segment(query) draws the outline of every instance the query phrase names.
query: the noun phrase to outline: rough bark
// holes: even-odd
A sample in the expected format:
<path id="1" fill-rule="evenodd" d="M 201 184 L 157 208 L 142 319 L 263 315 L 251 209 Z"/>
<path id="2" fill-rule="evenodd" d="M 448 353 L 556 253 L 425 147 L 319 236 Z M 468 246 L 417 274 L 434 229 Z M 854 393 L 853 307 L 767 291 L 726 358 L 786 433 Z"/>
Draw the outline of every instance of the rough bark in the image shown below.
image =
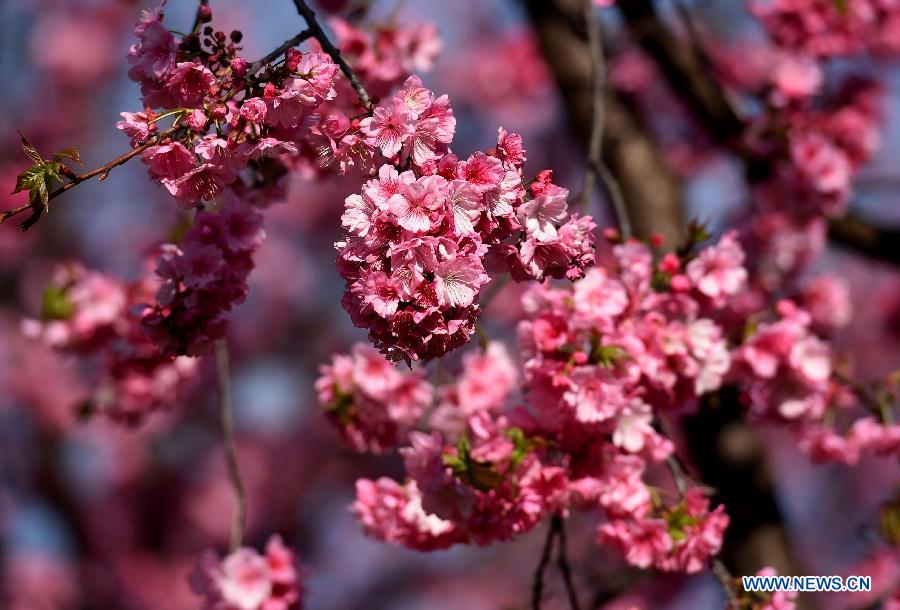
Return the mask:
<path id="1" fill-rule="evenodd" d="M 668 244 L 678 244 L 685 235 L 679 188 L 674 176 L 665 163 L 658 148 L 640 127 L 625 105 L 614 93 L 607 91 L 605 98 L 605 125 L 603 141 L 603 161 L 619 183 L 635 235 L 648 238 L 652 233 L 660 233 Z M 526 4 L 544 53 L 565 103 L 572 130 L 585 146 L 592 127 L 593 102 L 592 65 L 579 0 L 526 0 Z"/>

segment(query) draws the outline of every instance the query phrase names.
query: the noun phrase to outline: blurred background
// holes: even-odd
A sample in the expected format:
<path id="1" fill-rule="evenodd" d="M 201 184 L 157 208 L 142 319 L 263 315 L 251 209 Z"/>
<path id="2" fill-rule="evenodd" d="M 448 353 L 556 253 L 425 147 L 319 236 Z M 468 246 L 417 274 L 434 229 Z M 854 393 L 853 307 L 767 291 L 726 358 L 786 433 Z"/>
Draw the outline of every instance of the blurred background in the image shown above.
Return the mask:
<path id="1" fill-rule="evenodd" d="M 203 360 L 204 377 L 188 400 L 133 430 L 100 418 L 79 420 L 76 409 L 87 391 L 82 362 L 60 356 L 20 335 L 21 319 L 38 315 L 42 291 L 56 263 L 75 257 L 91 267 L 127 278 L 137 276 L 147 255 L 178 225 L 181 213 L 163 189 L 147 180 L 145 167 L 136 161 L 114 170 L 104 182 L 88 182 L 52 203 L 48 217 L 25 235 L 12 223 L 0 225 L 0 608 L 7 610 L 185 610 L 199 606 L 185 579 L 200 551 L 226 548 L 232 505 L 218 433 L 212 362 Z M 310 181 L 294 177 L 288 198 L 266 210 L 267 241 L 258 255 L 249 300 L 235 311 L 231 335 L 238 449 L 249 498 L 248 543 L 258 546 L 273 532 L 281 533 L 309 567 L 307 607 L 318 610 L 496 609 L 525 607 L 544 535 L 543 527 L 509 544 L 420 554 L 367 539 L 348 511 L 357 477 L 403 476 L 398 457 L 363 457 L 344 449 L 318 412 L 313 387 L 319 364 L 364 337 L 338 304 L 344 287 L 333 266 L 343 200 L 359 187 L 359 177 Z M 17 128 L 42 151 L 76 145 L 90 168 L 126 151 L 128 140 L 114 127 L 121 111 L 139 111 L 139 87 L 125 77 L 133 24 L 147 3 L 129 0 L 0 0 L 0 209 L 21 205 L 22 195 L 8 195 L 27 160 L 18 147 Z M 526 3 L 515 0 L 377 0 L 367 18 L 432 23 L 439 29 L 444 48 L 423 81 L 438 93 L 448 93 L 459 123 L 453 149 L 462 154 L 494 146 L 498 125 L 523 134 L 528 152 L 527 175 L 552 167 L 558 183 L 578 190 L 585 157 L 569 126 L 565 101 L 543 57 Z M 872 574 L 880 592 L 897 586 L 900 570 L 891 555 L 879 556 L 875 526 L 886 491 L 900 483 L 897 461 L 868 458 L 855 467 L 811 464 L 788 434 L 763 430 L 778 501 L 798 563 L 809 574 Z M 740 213 L 747 195 L 738 163 L 703 143 L 650 60 L 628 42 L 615 11 L 604 11 L 612 84 L 634 94 L 635 105 L 682 184 L 687 218 L 707 219 L 719 231 Z M 683 577 L 637 574 L 592 541 L 597 515 L 573 517 L 569 549 L 579 591 L 597 607 L 681 609 L 721 608 L 723 594 L 711 574 Z M 834 340 L 868 377 L 884 375 L 900 364 L 900 283 L 895 268 L 831 248 L 814 266 L 843 278 L 849 286 L 855 316 Z M 864 59 L 830 64 L 829 70 L 877 77 L 885 86 L 882 148 L 857 181 L 854 208 L 883 223 L 900 223 L 900 120 L 900 72 L 890 62 Z M 213 0 L 215 29 L 244 31 L 244 57 L 260 57 L 305 27 L 289 0 Z M 752 76 L 766 70 L 760 30 L 741 2 L 686 1 L 720 57 Z M 512 344 L 520 289 L 510 285 L 492 304 L 486 318 L 490 331 Z M 197 5 L 193 0 L 170 0 L 165 21 L 172 30 L 189 30 Z M 863 607 L 865 602 L 828 594 L 815 602 L 821 608 Z M 548 584 L 548 608 L 564 607 L 555 574 Z M 598 225 L 607 226 L 611 218 L 597 201 Z M 671 18 L 675 8 L 663 0 L 660 10 Z"/>

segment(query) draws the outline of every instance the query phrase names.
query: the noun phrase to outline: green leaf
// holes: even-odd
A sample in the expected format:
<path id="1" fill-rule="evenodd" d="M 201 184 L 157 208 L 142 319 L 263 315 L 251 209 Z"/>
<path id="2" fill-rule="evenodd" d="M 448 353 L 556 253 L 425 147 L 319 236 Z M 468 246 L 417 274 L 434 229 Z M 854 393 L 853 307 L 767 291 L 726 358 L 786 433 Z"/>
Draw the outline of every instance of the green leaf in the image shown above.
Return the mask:
<path id="1" fill-rule="evenodd" d="M 49 212 L 49 191 L 46 180 L 43 180 L 30 190 L 32 206 L 36 208 L 38 203 L 40 202 L 44 213 Z"/>
<path id="2" fill-rule="evenodd" d="M 23 150 L 29 158 L 31 158 L 34 162 L 39 164 L 45 161 L 37 150 L 24 136 L 20 131 L 19 133 L 21 140 L 21 145 Z"/>
<path id="3" fill-rule="evenodd" d="M 67 296 L 65 290 L 60 286 L 56 284 L 50 284 L 44 290 L 42 296 L 42 304 L 41 317 L 46 320 L 65 320 L 70 318 L 74 313 L 74 306 Z"/>
<path id="4" fill-rule="evenodd" d="M 591 354 L 591 360 L 600 366 L 606 368 L 611 368 L 627 357 L 625 350 L 621 347 L 617 345 L 602 345 L 598 343 L 594 347 Z"/>
<path id="5" fill-rule="evenodd" d="M 833 3 L 838 12 L 839 12 L 843 15 L 847 15 L 849 11 L 849 5 L 847 0 L 833 0 Z"/>
<path id="6" fill-rule="evenodd" d="M 334 390 L 334 398 L 323 410 L 334 415 L 342 425 L 347 426 L 352 420 L 354 403 L 352 394 L 341 391 L 335 383 Z"/>
<path id="7" fill-rule="evenodd" d="M 30 190 L 37 187 L 39 183 L 46 181 L 44 175 L 45 171 L 43 165 L 34 165 L 21 172 L 17 177 L 16 186 L 13 194 L 21 191 Z"/>
<path id="8" fill-rule="evenodd" d="M 699 519 L 688 514 L 686 509 L 685 502 L 683 501 L 665 517 L 668 527 L 668 532 L 671 538 L 675 541 L 683 540 L 686 536 L 685 529 L 696 525 L 701 522 Z"/>
<path id="9" fill-rule="evenodd" d="M 47 181 L 49 185 L 49 177 L 59 182 L 64 182 L 60 174 L 62 167 L 61 163 L 57 162 L 48 162 L 44 164 L 45 169 L 45 173 L 48 179 Z"/>
<path id="10" fill-rule="evenodd" d="M 74 147 L 67 147 L 53 154 L 53 160 L 58 161 L 65 158 L 70 159 L 83 166 L 85 165 L 81 158 L 78 150 Z"/>
<path id="11" fill-rule="evenodd" d="M 498 472 L 490 463 L 471 460 L 467 469 L 467 480 L 475 489 L 485 492 L 495 489 L 501 486 L 505 479 L 504 475 Z"/>

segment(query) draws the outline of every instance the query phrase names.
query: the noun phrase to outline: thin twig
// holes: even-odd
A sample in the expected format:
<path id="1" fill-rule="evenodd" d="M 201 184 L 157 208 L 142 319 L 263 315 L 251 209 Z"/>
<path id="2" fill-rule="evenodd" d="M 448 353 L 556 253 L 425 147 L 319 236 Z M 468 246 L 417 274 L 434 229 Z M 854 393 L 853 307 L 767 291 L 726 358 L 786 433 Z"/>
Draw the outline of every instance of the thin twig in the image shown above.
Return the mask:
<path id="1" fill-rule="evenodd" d="M 621 189 L 614 177 L 605 165 L 602 156 L 602 144 L 604 132 L 604 98 L 606 86 L 606 64 L 603 46 L 601 25 L 596 15 L 596 8 L 592 0 L 584 0 L 584 17 L 587 30 L 592 66 L 593 94 L 593 113 L 587 165 L 580 194 L 576 199 L 576 205 L 584 211 L 594 191 L 598 174 L 614 207 L 621 235 L 627 240 L 633 233 Z"/>
<path id="2" fill-rule="evenodd" d="M 558 523 L 554 518 L 550 524 L 544 544 L 539 564 L 533 576 L 531 610 L 540 610 L 543 595 L 544 583 L 544 575 L 551 558 L 554 542 L 558 532 Z"/>
<path id="3" fill-rule="evenodd" d="M 565 524 L 561 516 L 557 513 L 552 519 L 557 522 L 558 536 L 559 541 L 558 543 L 557 560 L 559 569 L 562 575 L 571 610 L 581 610 L 573 580 L 572 573 L 568 558 Z"/>
<path id="4" fill-rule="evenodd" d="M 217 372 L 219 414 L 225 455 L 229 478 L 234 491 L 236 504 L 230 538 L 230 549 L 234 551 L 241 546 L 246 515 L 246 496 L 238 465 L 232 411 L 229 363 L 229 353 L 226 339 L 221 339 L 215 343 L 216 368 Z"/>
<path id="5" fill-rule="evenodd" d="M 666 461 L 668 468 L 669 468 L 678 491 L 683 496 L 686 492 L 688 487 L 684 468 L 676 456 L 673 454 Z"/>
<path id="6" fill-rule="evenodd" d="M 734 589 L 735 578 L 730 572 L 721 559 L 715 557 L 711 560 L 712 572 L 720 582 L 725 592 L 727 602 L 726 606 L 727 610 L 740 610 L 740 603 Z"/>
<path id="7" fill-rule="evenodd" d="M 312 34 L 320 44 L 325 52 L 330 56 L 341 69 L 356 92 L 362 105 L 371 112 L 373 108 L 372 100 L 359 78 L 342 56 L 340 51 L 329 39 L 316 19 L 315 13 L 304 0 L 293 0 L 298 12 L 304 17 Z"/>
<path id="8" fill-rule="evenodd" d="M 173 127 L 167 130 L 152 136 L 143 144 L 97 168 L 84 173 L 75 175 L 69 182 L 51 192 L 48 197 L 49 201 L 53 199 L 81 183 L 99 175 L 101 180 L 105 179 L 109 172 L 116 167 L 121 165 L 178 131 L 179 127 Z M 30 203 L 3 212 L 0 216 L 0 223 L 9 219 L 32 208 L 32 204 Z"/>
<path id="9" fill-rule="evenodd" d="M 248 74 L 255 74 L 260 68 L 278 58 L 288 50 L 315 36 L 311 29 L 306 29 L 283 43 L 277 48 L 262 58 L 252 63 L 248 70 Z"/>

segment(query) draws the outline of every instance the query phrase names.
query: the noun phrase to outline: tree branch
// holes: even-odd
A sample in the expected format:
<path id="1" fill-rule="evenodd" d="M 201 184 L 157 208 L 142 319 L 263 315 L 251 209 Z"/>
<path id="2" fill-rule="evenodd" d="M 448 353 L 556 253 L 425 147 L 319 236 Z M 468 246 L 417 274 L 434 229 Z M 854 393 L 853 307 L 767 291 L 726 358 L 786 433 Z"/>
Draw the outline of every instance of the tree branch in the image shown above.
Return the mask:
<path id="1" fill-rule="evenodd" d="M 744 122 L 736 113 L 720 86 L 714 79 L 708 66 L 701 55 L 674 35 L 658 16 L 653 0 L 630 0 L 616 3 L 634 40 L 657 62 L 670 86 L 687 104 L 695 116 L 710 132 L 718 142 L 733 143 L 744 132 Z"/>
<path id="2" fill-rule="evenodd" d="M 101 181 L 105 179 L 111 170 L 123 164 L 178 131 L 181 127 L 173 127 L 165 131 L 153 135 L 143 144 L 97 168 L 84 173 L 75 175 L 70 181 L 49 194 L 49 200 L 53 200 L 77 185 L 99 175 Z M 26 211 L 34 206 L 30 203 L 2 212 L 0 216 L 1 223 Z M 32 224 L 28 220 L 23 225 L 23 229 L 27 229 Z"/>
<path id="3" fill-rule="evenodd" d="M 297 46 L 303 42 L 313 37 L 313 33 L 311 29 L 306 29 L 283 43 L 277 48 L 262 58 L 252 63 L 248 70 L 248 74 L 255 74 L 260 68 L 278 58 L 289 49 Z"/>
<path id="4" fill-rule="evenodd" d="M 544 575 L 550 562 L 554 543 L 558 532 L 559 525 L 555 516 L 551 521 L 544 544 L 539 563 L 533 577 L 531 605 L 531 610 L 540 610 L 543 596 L 544 582 Z"/>
<path id="5" fill-rule="evenodd" d="M 230 549 L 234 551 L 241 546 L 246 516 L 246 495 L 238 464 L 232 412 L 229 361 L 229 352 L 226 339 L 221 339 L 215 343 L 215 350 L 218 392 L 218 408 L 228 475 L 235 494 L 235 508 L 230 537 Z"/>
<path id="6" fill-rule="evenodd" d="M 852 250 L 874 260 L 896 264 L 900 264 L 900 227 L 880 227 L 854 214 L 850 213 L 842 218 L 832 219 L 829 223 L 829 238 L 835 245 Z"/>
<path id="7" fill-rule="evenodd" d="M 330 56 L 341 69 L 356 92 L 363 106 L 371 112 L 373 108 L 373 103 L 364 86 L 356 74 L 343 58 L 340 51 L 329 39 L 316 19 L 315 13 L 307 4 L 305 0 L 293 0 L 298 12 L 304 17 L 312 34 L 320 44 L 325 52 Z"/>
<path id="8" fill-rule="evenodd" d="M 592 63 L 593 104 L 592 109 L 592 124 L 588 150 L 587 165 L 581 191 L 575 203 L 584 210 L 594 190 L 596 178 L 600 176 L 615 212 L 622 237 L 628 239 L 632 234 L 631 225 L 620 186 L 603 161 L 602 148 L 604 129 L 604 96 L 606 84 L 606 65 L 602 39 L 602 30 L 601 25 L 595 14 L 596 8 L 592 0 L 584 0 L 584 16 L 588 34 L 589 52 Z"/>
<path id="9" fill-rule="evenodd" d="M 553 520 L 558 521 L 558 547 L 557 560 L 559 569 L 562 576 L 571 610 L 580 610 L 577 592 L 574 585 L 571 568 L 569 563 L 565 525 L 564 521 L 559 514 L 555 514 Z"/>
<path id="10" fill-rule="evenodd" d="M 604 117 L 602 139 L 602 159 L 618 182 L 629 220 L 635 235 L 643 239 L 658 232 L 671 247 L 681 242 L 684 235 L 679 186 L 655 144 L 640 127 L 621 99 L 607 87 L 603 100 Z M 542 46 L 544 56 L 555 78 L 566 107 L 573 134 L 586 149 L 593 125 L 594 89 L 592 82 L 593 63 L 588 42 L 582 0 L 523 0 Z"/>

